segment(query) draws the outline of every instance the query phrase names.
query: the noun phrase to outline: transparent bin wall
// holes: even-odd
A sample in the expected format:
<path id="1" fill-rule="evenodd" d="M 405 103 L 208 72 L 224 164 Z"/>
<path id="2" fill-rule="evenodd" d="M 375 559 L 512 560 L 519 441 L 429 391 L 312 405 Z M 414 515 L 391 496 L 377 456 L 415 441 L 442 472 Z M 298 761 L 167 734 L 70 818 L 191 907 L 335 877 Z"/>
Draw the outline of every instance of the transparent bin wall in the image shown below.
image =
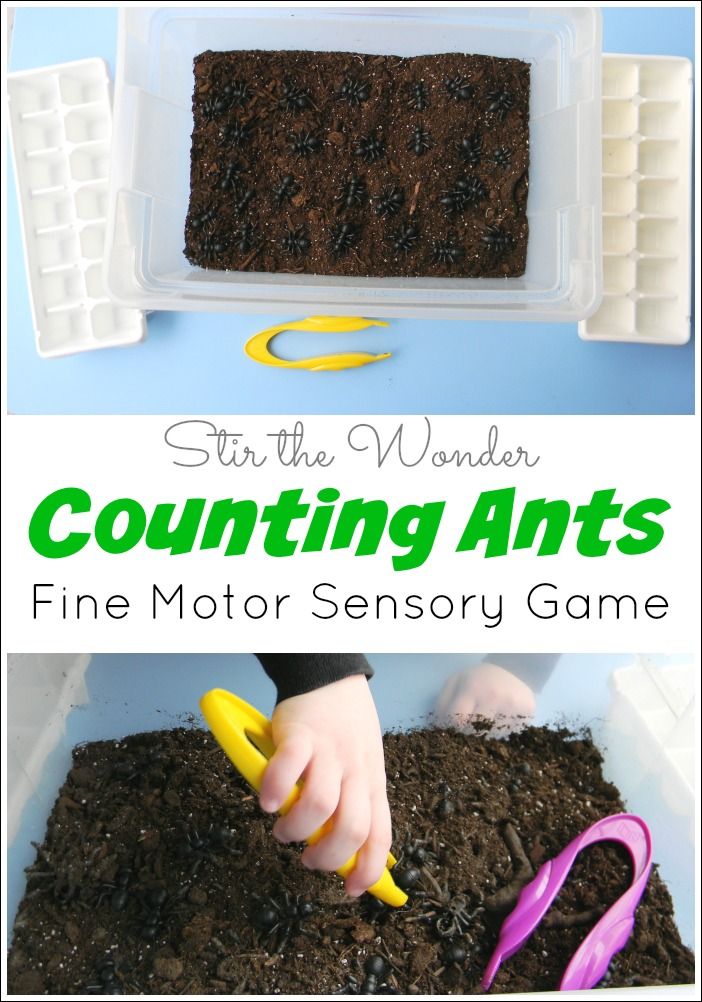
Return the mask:
<path id="1" fill-rule="evenodd" d="M 33 842 L 43 839 L 47 817 L 70 766 L 71 749 L 78 743 L 100 739 L 119 739 L 130 733 L 200 723 L 199 697 L 212 686 L 230 688 L 268 714 L 274 703 L 274 688 L 252 655 L 97 655 L 90 658 L 74 655 L 23 655 L 10 657 L 9 674 L 8 780 L 9 810 L 8 910 L 10 926 L 24 890 L 24 868 L 34 860 Z M 630 723 L 621 722 L 621 692 L 609 692 L 616 670 L 631 667 L 631 656 L 563 655 L 537 701 L 537 722 L 590 727 L 605 757 L 605 775 L 619 786 L 628 808 L 642 815 L 652 828 L 656 861 L 673 897 L 678 925 L 684 942 L 692 945 L 694 932 L 694 800 L 691 790 L 672 802 L 662 774 L 640 755 L 641 735 Z M 481 660 L 481 655 L 369 655 L 376 672 L 372 685 L 384 729 L 417 727 L 431 713 L 441 685 L 452 672 Z M 659 698 L 647 698 L 646 714 L 667 713 L 670 707 L 663 682 L 679 683 L 680 659 L 656 659 Z M 679 750 L 681 727 L 670 747 Z"/>
<path id="2" fill-rule="evenodd" d="M 248 309 L 313 306 L 316 312 L 372 311 L 376 315 L 523 317 L 527 319 L 578 319 L 597 308 L 601 290 L 601 47 L 599 14 L 592 8 L 456 9 L 352 12 L 343 10 L 251 11 L 140 8 L 122 12 L 115 98 L 115 123 L 107 249 L 107 282 L 113 296 L 122 303 L 169 309 Z M 513 279 L 368 279 L 216 272 L 191 266 L 182 253 L 189 184 L 193 57 L 208 48 L 219 50 L 255 48 L 325 50 L 407 55 L 461 51 L 524 59 L 531 64 L 529 235 L 526 275 Z"/>

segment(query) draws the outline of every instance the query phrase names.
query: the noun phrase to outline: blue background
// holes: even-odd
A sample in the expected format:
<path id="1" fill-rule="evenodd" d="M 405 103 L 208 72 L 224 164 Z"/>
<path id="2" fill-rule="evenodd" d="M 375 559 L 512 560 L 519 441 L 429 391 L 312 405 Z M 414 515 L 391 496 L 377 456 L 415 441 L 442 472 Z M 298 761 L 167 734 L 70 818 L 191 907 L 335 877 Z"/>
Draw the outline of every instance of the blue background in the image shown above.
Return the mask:
<path id="1" fill-rule="evenodd" d="M 345 348 L 393 352 L 391 360 L 339 374 L 267 369 L 246 360 L 241 349 L 252 332 L 291 317 L 203 313 L 151 313 L 146 343 L 129 348 L 109 349 L 61 359 L 42 360 L 36 354 L 23 261 L 14 179 L 8 184 L 8 409 L 15 413 L 477 413 L 691 413 L 694 408 L 693 348 L 581 342 L 575 325 L 393 320 L 387 329 L 337 336 L 282 335 L 275 350 L 297 357 Z M 19 8 L 16 13 L 10 64 L 13 71 L 95 56 L 107 58 L 114 74 L 117 22 L 116 8 Z M 622 8 L 604 9 L 604 51 L 694 56 L 694 13 L 692 8 Z"/>

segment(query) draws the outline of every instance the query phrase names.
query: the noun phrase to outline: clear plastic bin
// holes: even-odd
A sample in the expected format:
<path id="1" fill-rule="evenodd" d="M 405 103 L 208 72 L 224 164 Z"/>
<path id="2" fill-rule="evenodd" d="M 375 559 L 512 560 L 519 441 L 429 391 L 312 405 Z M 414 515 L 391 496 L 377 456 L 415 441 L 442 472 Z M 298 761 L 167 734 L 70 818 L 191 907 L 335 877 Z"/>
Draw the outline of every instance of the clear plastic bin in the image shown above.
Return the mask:
<path id="1" fill-rule="evenodd" d="M 130 733 L 200 723 L 199 696 L 214 686 L 228 687 L 269 714 L 274 702 L 274 688 L 252 655 L 94 655 L 10 655 L 8 675 L 8 918 L 10 927 L 24 890 L 24 868 L 34 860 L 33 841 L 41 841 L 57 792 L 70 767 L 72 747 L 81 742 L 102 739 L 118 739 Z M 676 919 L 683 941 L 692 946 L 694 936 L 694 793 L 692 773 L 696 747 L 693 694 L 697 675 L 690 659 L 659 657 L 633 660 L 627 655 L 563 655 L 538 697 L 536 723 L 589 727 L 604 756 L 605 777 L 616 783 L 629 810 L 642 814 L 652 829 L 655 860 L 674 900 Z M 412 728 L 430 715 L 443 681 L 454 671 L 481 660 L 480 655 L 383 655 L 369 655 L 376 672 L 372 685 L 383 728 Z"/>
<path id="2" fill-rule="evenodd" d="M 110 293 L 118 303 L 150 309 L 242 311 L 546 321 L 576 321 L 595 312 L 601 297 L 601 20 L 595 7 L 497 8 L 252 9 L 122 8 L 120 18 L 105 275 Z M 529 238 L 526 275 L 510 279 L 367 279 L 204 270 L 190 265 L 182 253 L 189 184 L 193 57 L 206 49 L 297 49 L 411 55 L 456 51 L 525 59 L 531 64 Z"/>

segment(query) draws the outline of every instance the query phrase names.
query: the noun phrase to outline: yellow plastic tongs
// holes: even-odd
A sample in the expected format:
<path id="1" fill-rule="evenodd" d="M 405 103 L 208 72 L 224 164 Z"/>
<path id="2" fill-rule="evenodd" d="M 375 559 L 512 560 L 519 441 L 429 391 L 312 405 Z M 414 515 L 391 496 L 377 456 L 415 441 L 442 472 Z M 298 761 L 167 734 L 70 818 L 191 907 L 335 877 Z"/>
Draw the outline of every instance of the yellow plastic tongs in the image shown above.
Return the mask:
<path id="1" fill-rule="evenodd" d="M 246 342 L 244 349 L 247 356 L 258 363 L 279 368 L 296 369 L 304 369 L 312 371 L 338 371 L 359 367 L 391 357 L 390 353 L 371 354 L 367 352 L 341 352 L 295 360 L 284 359 L 274 355 L 270 348 L 270 342 L 279 334 L 285 331 L 301 331 L 321 333 L 344 333 L 364 330 L 370 327 L 388 327 L 387 322 L 357 317 L 338 317 L 323 315 L 314 315 L 299 321 L 286 322 L 265 329 L 255 334 Z"/>
<path id="2" fill-rule="evenodd" d="M 271 722 L 255 708 L 231 692 L 221 689 L 212 689 L 201 698 L 200 704 L 203 715 L 215 738 L 239 772 L 256 791 L 260 792 L 264 774 L 269 761 L 275 750 L 272 738 Z M 394 882 L 390 872 L 397 860 L 389 853 L 386 868 L 378 881 L 367 890 L 389 906 L 400 907 L 406 903 L 408 897 Z M 278 812 L 285 815 L 300 796 L 301 787 L 298 782 Z M 333 823 L 331 819 L 307 839 L 307 844 L 315 844 L 329 831 Z M 358 858 L 355 853 L 337 872 L 344 879 L 355 867 Z"/>

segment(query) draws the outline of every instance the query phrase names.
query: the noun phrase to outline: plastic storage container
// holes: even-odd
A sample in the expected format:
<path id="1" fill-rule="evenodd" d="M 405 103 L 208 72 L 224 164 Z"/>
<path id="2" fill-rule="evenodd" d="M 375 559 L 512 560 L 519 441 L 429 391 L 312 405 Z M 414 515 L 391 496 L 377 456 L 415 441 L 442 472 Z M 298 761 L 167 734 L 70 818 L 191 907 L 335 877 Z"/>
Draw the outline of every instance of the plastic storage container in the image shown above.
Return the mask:
<path id="1" fill-rule="evenodd" d="M 696 724 L 696 709 L 693 696 L 697 674 L 693 663 L 685 661 L 663 668 L 652 659 L 640 658 L 634 664 L 615 670 L 611 679 L 613 697 L 604 731 L 604 742 L 617 761 L 613 777 L 615 783 L 631 783 L 625 776 L 628 761 L 637 761 L 639 774 L 636 781 L 643 787 L 657 790 L 669 815 L 669 832 L 682 845 L 694 845 Z"/>
<path id="2" fill-rule="evenodd" d="M 105 271 L 109 293 L 121 304 L 153 309 L 312 313 L 437 318 L 513 319 L 565 321 L 582 319 L 597 309 L 601 296 L 601 17 L 595 8 L 440 8 L 247 10 L 184 8 L 137 8 L 121 10 L 115 89 L 115 115 Z M 455 51 L 525 59 L 531 64 L 529 235 L 526 274 L 519 279 L 366 279 L 204 270 L 190 265 L 183 255 L 184 225 L 188 203 L 194 55 L 207 49 L 230 50 L 253 48 L 353 51 L 407 56 Z"/>
<path id="3" fill-rule="evenodd" d="M 24 868 L 35 858 L 32 842 L 43 838 L 47 817 L 70 766 L 71 747 L 82 741 L 122 738 L 125 734 L 201 722 L 198 698 L 215 685 L 230 688 L 268 714 L 274 703 L 274 688 L 251 655 L 94 655 L 90 661 L 83 655 L 10 655 L 8 677 L 8 804 L 9 859 L 8 888 L 10 926 L 24 889 Z M 642 815 L 652 828 L 655 859 L 673 897 L 677 921 L 683 940 L 691 946 L 694 935 L 694 800 L 689 772 L 697 743 L 693 723 L 694 670 L 687 658 L 659 658 L 634 661 L 627 655 L 563 655 L 537 700 L 537 723 L 589 727 L 604 756 L 604 775 L 617 784 L 629 809 Z M 384 729 L 415 727 L 430 714 L 444 679 L 458 669 L 481 659 L 479 655 L 402 655 L 370 655 L 376 673 L 372 687 Z"/>

